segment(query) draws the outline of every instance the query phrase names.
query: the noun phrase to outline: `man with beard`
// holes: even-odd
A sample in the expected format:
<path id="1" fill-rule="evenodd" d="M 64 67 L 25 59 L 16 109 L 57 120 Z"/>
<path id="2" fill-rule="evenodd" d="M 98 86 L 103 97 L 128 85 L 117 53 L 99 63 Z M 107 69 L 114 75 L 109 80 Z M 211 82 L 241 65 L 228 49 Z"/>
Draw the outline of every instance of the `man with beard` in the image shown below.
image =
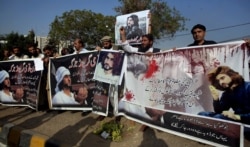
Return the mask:
<path id="1" fill-rule="evenodd" d="M 112 37 L 109 36 L 105 36 L 100 40 L 101 44 L 102 47 L 98 46 L 96 46 L 96 50 L 100 51 L 101 49 L 112 50 L 118 50 L 118 46 L 114 45 L 112 41 Z"/>
<path id="2" fill-rule="evenodd" d="M 37 49 L 35 44 L 30 44 L 27 46 L 28 50 L 28 54 L 29 58 L 42 58 L 45 56 L 42 54 L 38 53 Z"/>
<path id="3" fill-rule="evenodd" d="M 142 29 L 140 29 L 139 24 L 139 19 L 137 15 L 134 14 L 128 17 L 127 18 L 127 22 L 125 28 L 124 26 L 126 33 L 126 39 L 127 39 L 129 43 L 137 43 L 141 41 L 142 33 L 143 35 Z"/>
<path id="4" fill-rule="evenodd" d="M 10 56 L 9 59 L 10 60 L 27 59 L 29 58 L 27 55 L 23 54 L 21 49 L 19 48 L 21 47 L 15 46 L 12 48 L 13 55 Z"/>
<path id="5" fill-rule="evenodd" d="M 9 78 L 9 74 L 4 70 L 0 71 L 0 84 L 1 82 L 0 89 L 0 102 L 16 102 L 20 101 L 22 97 L 21 98 L 17 97 L 19 99 L 14 99 L 13 96 L 14 96 L 12 92 L 10 90 L 10 86 L 11 86 Z M 17 93 L 21 93 L 19 92 L 23 93 L 23 90 L 21 89 L 17 89 Z"/>
<path id="6" fill-rule="evenodd" d="M 233 70 L 226 66 L 220 66 L 208 73 L 208 79 L 211 84 L 210 88 L 213 98 L 213 100 L 214 112 L 201 112 L 197 114 L 201 115 L 216 118 L 228 120 L 250 124 L 250 82 L 248 82 L 244 81 L 243 77 Z M 223 92 L 220 98 L 217 89 L 223 91 Z M 230 110 L 231 107 L 233 111 Z"/>
<path id="7" fill-rule="evenodd" d="M 58 68 L 56 72 L 56 78 L 57 84 L 55 90 L 56 93 L 52 100 L 52 103 L 55 104 L 80 104 L 75 101 L 74 95 L 71 91 L 71 81 L 70 72 L 69 70 L 62 66 Z"/>
<path id="8" fill-rule="evenodd" d="M 126 39 L 126 32 L 124 28 L 125 27 L 121 27 L 120 30 L 120 34 L 122 41 L 123 49 L 128 52 L 140 52 L 149 54 L 154 53 L 162 51 L 161 50 L 157 48 L 153 48 L 153 45 L 154 39 L 152 34 L 148 34 L 142 35 L 142 40 L 141 45 L 137 48 L 138 47 L 133 47 L 129 45 L 128 41 Z"/>
<path id="9" fill-rule="evenodd" d="M 102 52 L 105 54 L 102 57 L 101 62 L 100 62 L 97 64 L 95 74 L 96 74 L 98 79 L 101 79 L 101 81 L 112 84 L 116 84 L 118 81 L 120 76 L 120 70 L 118 70 L 122 67 L 119 67 L 120 63 L 122 62 L 121 58 L 120 53 L 112 52 Z"/>

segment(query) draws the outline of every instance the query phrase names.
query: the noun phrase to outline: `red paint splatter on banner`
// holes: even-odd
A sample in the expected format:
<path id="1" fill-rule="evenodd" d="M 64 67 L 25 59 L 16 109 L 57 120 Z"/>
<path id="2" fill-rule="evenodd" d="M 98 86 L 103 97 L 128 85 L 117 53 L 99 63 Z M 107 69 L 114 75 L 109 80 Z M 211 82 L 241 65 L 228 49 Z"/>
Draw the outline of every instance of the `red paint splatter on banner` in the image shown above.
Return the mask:
<path id="1" fill-rule="evenodd" d="M 151 78 L 155 72 L 157 72 L 159 70 L 159 66 L 158 66 L 156 61 L 155 60 L 151 60 L 149 63 L 148 69 L 147 72 L 146 72 L 144 77 L 147 78 Z"/>
<path id="2" fill-rule="evenodd" d="M 128 101 L 130 101 L 134 98 L 134 94 L 130 91 L 126 91 L 125 95 L 125 99 Z"/>

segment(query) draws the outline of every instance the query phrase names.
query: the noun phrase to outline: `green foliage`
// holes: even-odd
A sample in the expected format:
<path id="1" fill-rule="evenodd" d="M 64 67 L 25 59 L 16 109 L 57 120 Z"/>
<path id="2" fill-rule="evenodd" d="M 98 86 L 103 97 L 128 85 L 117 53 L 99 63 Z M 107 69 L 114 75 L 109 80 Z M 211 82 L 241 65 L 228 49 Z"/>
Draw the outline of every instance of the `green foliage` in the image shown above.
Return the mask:
<path id="1" fill-rule="evenodd" d="M 70 10 L 72 11 L 62 13 L 62 16 L 56 16 L 53 22 L 52 23 L 51 22 L 49 35 L 50 41 L 48 42 L 58 44 L 62 41 L 68 41 L 68 40 L 72 41 L 76 38 L 79 37 L 83 39 L 85 43 L 87 43 L 90 45 L 95 45 L 99 43 L 99 41 L 103 36 L 108 35 L 112 37 L 114 37 L 114 31 L 115 17 L 111 16 L 105 16 L 99 13 L 95 13 L 91 11 L 83 10 Z"/>
<path id="2" fill-rule="evenodd" d="M 17 33 L 11 32 L 11 33 L 6 35 L 4 38 L 5 41 L 7 41 L 7 44 L 4 45 L 5 47 L 6 48 L 10 50 L 11 50 L 13 46 L 18 46 L 22 49 L 26 49 L 27 44 L 34 43 L 35 43 L 34 40 L 35 34 L 33 30 L 32 29 L 26 37 L 23 35 Z"/>
<path id="3" fill-rule="evenodd" d="M 114 121 L 110 121 L 112 122 L 102 122 L 100 126 L 93 131 L 94 134 L 98 134 L 99 135 L 103 132 L 105 131 L 106 132 L 110 134 L 108 138 L 109 139 L 111 139 L 113 141 L 121 141 L 122 139 L 122 135 L 124 127 L 123 125 Z"/>
<path id="4" fill-rule="evenodd" d="M 9 49 L 7 50 L 12 51 L 12 47 L 15 46 L 21 47 L 20 48 L 22 51 L 23 49 L 24 54 L 27 50 L 27 45 L 32 43 L 36 43 L 34 39 L 35 37 L 35 33 L 32 29 L 31 32 L 30 30 L 27 36 L 25 36 L 21 34 L 19 34 L 15 32 L 11 32 L 10 34 L 2 35 L 1 36 L 1 40 L 3 40 L 8 43 L 4 44 L 1 44 L 0 53 L 1 53 L 0 55 L 0 59 L 2 59 L 3 53 L 2 53 L 4 49 Z"/>
<path id="5" fill-rule="evenodd" d="M 176 32 L 178 31 L 182 31 L 187 30 L 185 27 L 185 23 L 188 19 L 182 16 L 181 15 L 178 10 L 174 8 L 170 8 L 165 1 L 161 0 L 119 0 L 121 6 L 115 7 L 114 10 L 119 14 L 117 15 L 122 15 L 139 11 L 146 10 L 150 10 L 151 14 L 151 19 L 152 33 L 156 38 L 167 37 L 173 37 Z"/>

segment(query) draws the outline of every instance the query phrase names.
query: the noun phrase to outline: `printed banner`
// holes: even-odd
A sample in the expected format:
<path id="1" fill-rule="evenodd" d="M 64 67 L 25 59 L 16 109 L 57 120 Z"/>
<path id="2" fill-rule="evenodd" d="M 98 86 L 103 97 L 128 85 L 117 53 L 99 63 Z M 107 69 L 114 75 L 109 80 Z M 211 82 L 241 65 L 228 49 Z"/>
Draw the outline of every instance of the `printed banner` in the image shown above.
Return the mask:
<path id="1" fill-rule="evenodd" d="M 118 114 L 124 115 L 139 122 L 179 135 L 199 141 L 217 146 L 222 145 L 238 146 L 243 143 L 240 140 L 241 129 L 242 124 L 250 124 L 250 94 L 249 73 L 247 47 L 246 49 L 242 41 L 222 44 L 204 46 L 181 48 L 176 51 L 158 53 L 149 57 L 144 54 L 134 53 L 127 56 L 127 70 L 125 73 L 125 79 L 124 96 L 118 97 L 119 101 L 118 106 Z M 214 128 L 210 126 L 216 126 L 219 124 L 225 125 L 224 130 Z M 230 92 L 231 87 L 234 93 Z"/>
<path id="2" fill-rule="evenodd" d="M 49 68 L 50 68 L 49 77 L 49 89 L 50 101 L 49 101 L 51 109 L 84 110 L 92 110 L 93 95 L 95 88 L 95 81 L 93 78 L 96 65 L 98 57 L 98 51 L 94 51 L 92 52 L 84 53 L 65 56 L 58 58 L 51 58 Z"/>
<path id="3" fill-rule="evenodd" d="M 148 16 L 150 11 L 149 10 L 145 10 L 143 11 L 137 12 L 119 16 L 116 17 L 115 34 L 115 44 L 121 44 L 120 31 L 119 31 L 121 27 L 123 27 L 125 28 L 126 36 L 127 41 L 131 44 L 140 44 L 142 39 L 141 36 L 148 33 L 148 28 L 149 20 Z"/>
<path id="4" fill-rule="evenodd" d="M 213 102 L 212 95 L 210 91 L 211 85 L 208 81 L 207 74 L 212 70 L 220 66 L 227 66 L 244 77 L 245 81 L 249 81 L 249 71 L 247 58 L 245 56 L 246 50 L 241 48 L 241 43 L 236 43 L 230 44 L 195 48 L 184 49 L 173 52 L 169 52 L 157 54 L 150 57 L 142 54 L 132 54 L 128 56 L 126 78 L 126 93 L 123 100 L 143 106 L 156 108 L 162 110 L 169 110 L 182 112 L 196 114 L 202 111 L 213 111 Z M 217 92 L 221 94 L 222 90 Z"/>
<path id="5" fill-rule="evenodd" d="M 4 104 L 5 105 L 28 106 L 32 108 L 37 110 L 39 95 L 39 91 L 41 75 L 42 75 L 42 70 L 36 70 L 34 60 L 17 60 L 15 61 L 4 61 L 0 62 L 0 85 L 1 83 L 0 90 L 0 103 Z"/>

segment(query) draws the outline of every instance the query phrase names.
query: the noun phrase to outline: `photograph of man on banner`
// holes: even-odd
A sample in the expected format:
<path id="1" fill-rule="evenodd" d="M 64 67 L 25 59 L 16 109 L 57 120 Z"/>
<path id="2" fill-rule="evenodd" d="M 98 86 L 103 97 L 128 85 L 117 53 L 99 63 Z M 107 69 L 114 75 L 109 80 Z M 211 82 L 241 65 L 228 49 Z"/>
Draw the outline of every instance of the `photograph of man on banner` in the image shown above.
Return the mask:
<path id="1" fill-rule="evenodd" d="M 1 70 L 3 71 L 0 71 L 0 85 L 1 83 L 0 88 L 0 102 L 8 102 L 6 103 L 11 102 L 15 103 L 17 102 L 21 99 L 17 98 L 19 99 L 12 97 L 14 96 L 12 92 L 10 90 L 12 89 L 10 88 L 11 84 L 9 78 L 10 78 L 9 73 L 8 74 L 5 70 Z M 21 89 L 17 91 L 20 91 L 19 94 L 21 91 Z"/>
<path id="2" fill-rule="evenodd" d="M 52 100 L 52 103 L 55 104 L 78 104 L 75 99 L 75 97 L 71 90 L 71 79 L 70 75 L 71 75 L 69 70 L 62 66 L 58 68 L 56 74 L 56 80 L 57 82 L 55 90 L 56 93 Z"/>
<path id="3" fill-rule="evenodd" d="M 237 72 L 227 66 L 220 66 L 210 71 L 207 75 L 209 80 L 211 84 L 210 88 L 213 98 L 213 100 L 214 112 L 200 112 L 198 115 L 206 116 L 221 119 L 239 122 L 244 123 L 249 125 L 250 123 L 250 83 L 249 81 L 245 81 L 243 77 Z M 223 91 L 221 95 L 221 97 L 218 90 Z"/>
<path id="4" fill-rule="evenodd" d="M 94 79 L 99 81 L 111 84 L 116 84 L 117 86 L 120 82 L 121 75 L 123 63 L 124 55 L 125 54 L 117 51 L 115 51 L 101 50 L 99 54 L 98 62 L 96 66 L 94 77 Z"/>

